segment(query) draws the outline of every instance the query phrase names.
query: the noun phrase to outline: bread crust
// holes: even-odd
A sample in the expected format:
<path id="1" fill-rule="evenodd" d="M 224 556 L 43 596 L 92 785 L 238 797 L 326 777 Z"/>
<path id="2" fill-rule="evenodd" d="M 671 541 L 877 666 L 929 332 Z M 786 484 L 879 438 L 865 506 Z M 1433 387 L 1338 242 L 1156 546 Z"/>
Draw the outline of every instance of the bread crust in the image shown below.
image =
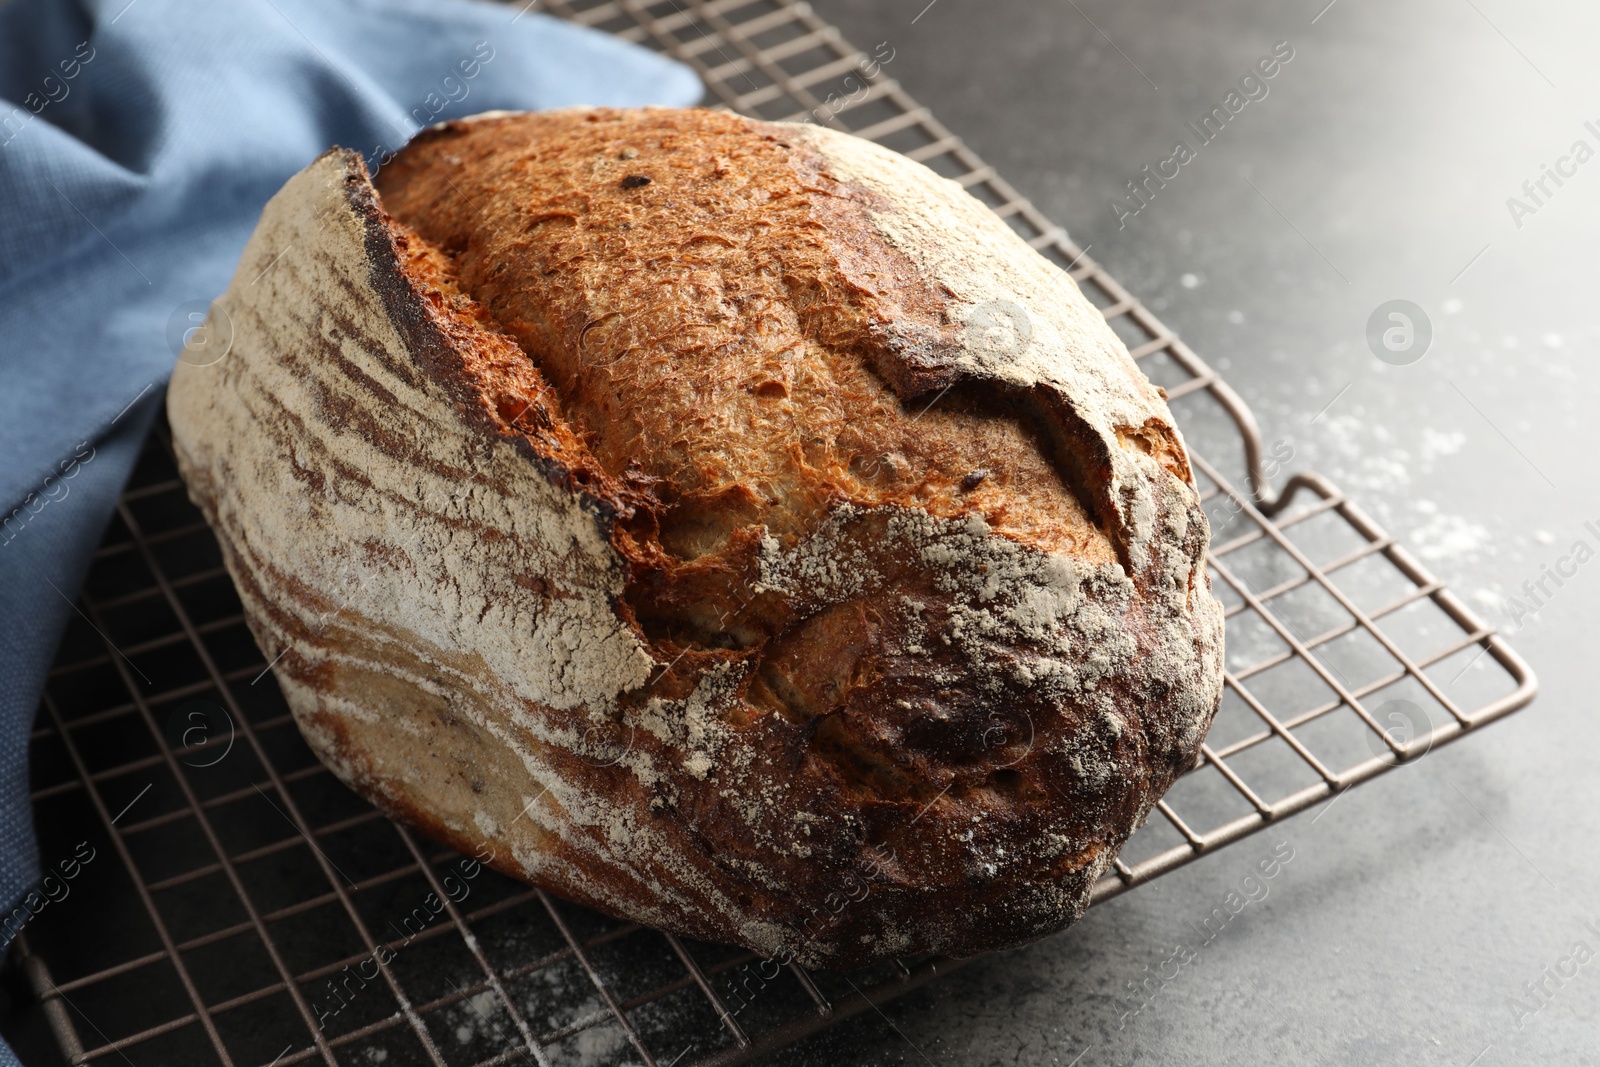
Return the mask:
<path id="1" fill-rule="evenodd" d="M 331 150 L 269 203 L 222 306 L 233 319 L 234 350 L 215 367 L 178 366 L 168 400 L 181 471 L 218 537 L 258 638 L 310 744 L 339 776 L 390 814 L 468 852 L 489 845 L 499 869 L 614 915 L 815 965 L 847 968 L 914 952 L 968 955 L 1029 941 L 1077 919 L 1098 876 L 1175 776 L 1192 765 L 1221 695 L 1222 616 L 1203 567 L 1208 529 L 1170 411 L 1075 285 L 962 190 L 899 155 L 820 128 L 761 123 L 707 111 L 650 109 L 489 115 L 424 132 L 372 183 L 357 154 Z"/>

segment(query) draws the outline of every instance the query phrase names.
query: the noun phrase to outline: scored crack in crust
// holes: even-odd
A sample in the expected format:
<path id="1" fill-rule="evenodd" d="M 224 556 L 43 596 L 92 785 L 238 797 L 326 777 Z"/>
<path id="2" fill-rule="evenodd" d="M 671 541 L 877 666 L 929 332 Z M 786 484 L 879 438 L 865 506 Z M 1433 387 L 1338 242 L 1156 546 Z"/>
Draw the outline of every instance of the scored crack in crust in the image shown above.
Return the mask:
<path id="1" fill-rule="evenodd" d="M 234 350 L 216 367 L 178 366 L 168 399 L 181 471 L 218 536 L 256 634 L 306 736 L 335 773 L 386 811 L 467 852 L 489 843 L 501 870 L 605 911 L 685 934 L 837 968 L 920 951 L 967 955 L 1029 941 L 1077 919 L 1097 878 L 1175 777 L 1193 764 L 1221 695 L 1222 616 L 1203 566 L 1209 530 L 1167 405 L 1073 282 L 958 186 L 883 148 L 817 127 L 762 123 L 708 110 L 588 110 L 489 115 L 424 131 L 371 183 L 357 154 L 330 151 L 273 198 L 221 305 L 233 319 Z"/>

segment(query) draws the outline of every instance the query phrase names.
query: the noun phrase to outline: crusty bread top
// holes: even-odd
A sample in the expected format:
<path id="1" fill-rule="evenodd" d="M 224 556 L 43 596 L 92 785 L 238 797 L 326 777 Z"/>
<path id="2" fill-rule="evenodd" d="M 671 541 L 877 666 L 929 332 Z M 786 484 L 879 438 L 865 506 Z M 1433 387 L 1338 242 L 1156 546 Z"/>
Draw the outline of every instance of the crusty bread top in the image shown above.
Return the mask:
<path id="1" fill-rule="evenodd" d="M 963 293 L 997 261 L 993 216 L 952 235 L 947 203 L 921 205 L 936 222 L 900 208 L 876 218 L 900 222 L 887 245 L 867 216 L 889 205 L 873 186 L 893 183 L 904 158 L 815 128 L 765 125 L 709 111 L 630 114 L 585 111 L 489 117 L 425 133 L 378 177 L 387 210 L 449 255 L 455 278 L 535 357 L 598 461 L 613 477 L 635 468 L 668 508 L 661 539 L 677 554 L 693 557 L 722 546 L 733 529 L 761 523 L 780 536 L 802 532 L 828 499 L 917 506 L 942 517 L 980 513 L 996 529 L 1027 543 L 1097 563 L 1117 558 L 1107 534 L 1058 474 L 1048 429 L 1025 401 L 994 384 L 1021 385 L 1060 368 L 1029 366 L 1072 350 L 1105 386 L 1103 401 L 1131 394 L 1145 402 L 1123 425 L 1124 435 L 1171 435 L 1162 404 L 1097 318 L 1058 324 L 1036 313 L 1057 292 L 1077 297 L 1071 282 L 1044 262 L 1012 288 L 1031 293 L 1027 310 L 1002 288 Z M 1058 336 L 1060 324 L 1090 338 L 1089 346 Z M 1164 453 L 1180 465 L 1183 452 L 1168 439 Z M 1076 311 L 1081 298 L 1050 311 Z"/>

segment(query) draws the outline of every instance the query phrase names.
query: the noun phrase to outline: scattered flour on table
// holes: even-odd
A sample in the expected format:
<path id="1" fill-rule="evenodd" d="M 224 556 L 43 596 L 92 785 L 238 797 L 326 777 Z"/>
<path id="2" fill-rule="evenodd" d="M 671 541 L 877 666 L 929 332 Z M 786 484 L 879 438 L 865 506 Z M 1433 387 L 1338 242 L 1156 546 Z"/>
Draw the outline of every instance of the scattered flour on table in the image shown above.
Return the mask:
<path id="1" fill-rule="evenodd" d="M 572 1039 L 551 1050 L 551 1062 L 556 1067 L 598 1067 L 602 1064 L 609 1065 L 620 1063 L 616 1056 L 630 1046 L 624 1031 L 614 1024 L 608 1023 L 588 1028 Z M 635 1064 L 636 1060 L 631 1057 L 620 1062 L 630 1065 Z"/>
<path id="2" fill-rule="evenodd" d="M 1427 516 L 1426 520 L 1412 528 L 1407 539 L 1415 554 L 1427 563 L 1477 555 L 1489 549 L 1492 543 L 1489 529 L 1462 517 L 1438 512 L 1437 507 L 1430 501 L 1416 501 L 1416 510 Z"/>
<path id="3" fill-rule="evenodd" d="M 509 993 L 535 1033 L 555 1029 L 608 1010 L 589 979 L 571 960 L 546 967 L 508 987 Z M 640 1067 L 638 1056 L 622 1029 L 607 1018 L 543 1051 L 551 1067 Z M 497 993 L 487 989 L 445 1010 L 446 1026 L 459 1047 L 483 1043 L 511 1046 L 521 1040 Z M 516 959 L 523 955 L 542 954 L 544 950 L 529 946 L 527 951 L 505 956 L 503 951 L 492 953 L 494 957 Z M 501 948 L 519 949 L 521 939 L 512 934 L 501 942 Z M 479 974 L 463 974 L 457 979 L 458 985 L 482 981 Z"/>
<path id="4" fill-rule="evenodd" d="M 457 1015 L 463 1017 L 456 1022 L 454 1034 L 458 1043 L 467 1044 L 484 1036 L 486 1031 L 492 1034 L 496 1029 L 494 1016 L 500 1006 L 494 990 L 487 990 L 468 998 L 458 1006 Z"/>

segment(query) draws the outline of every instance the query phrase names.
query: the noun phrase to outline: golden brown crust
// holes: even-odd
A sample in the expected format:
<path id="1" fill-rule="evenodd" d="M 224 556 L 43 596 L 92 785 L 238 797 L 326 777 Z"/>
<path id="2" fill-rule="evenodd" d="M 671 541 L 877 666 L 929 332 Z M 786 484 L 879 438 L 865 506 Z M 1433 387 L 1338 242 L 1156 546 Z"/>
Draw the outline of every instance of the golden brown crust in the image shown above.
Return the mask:
<path id="1" fill-rule="evenodd" d="M 240 337 L 249 369 L 232 382 L 176 376 L 171 411 L 187 480 L 219 533 L 257 634 L 272 654 L 300 722 L 330 765 L 389 811 L 465 848 L 487 836 L 505 869 L 596 907 L 694 935 L 843 967 L 917 950 L 965 955 L 1029 940 L 1073 920 L 1125 836 L 1195 755 L 1220 693 L 1221 616 L 1203 571 L 1206 525 L 1167 409 L 1074 286 L 962 194 L 911 164 L 815 132 L 694 110 L 508 114 L 426 132 L 382 172 L 380 207 L 357 160 L 337 160 L 366 269 L 357 279 L 335 241 L 325 264 L 372 321 Z M 310 625 L 320 564 L 260 525 L 266 488 L 226 480 L 228 468 L 293 454 L 300 494 L 350 497 L 314 511 L 307 534 L 369 578 L 330 625 Z M 297 400 L 274 376 L 295 359 L 291 337 L 310 338 L 319 399 Z M 250 411 L 271 446 L 219 440 L 237 410 Z M 340 541 L 374 505 L 393 514 L 351 552 Z M 925 224 L 948 231 L 952 260 L 918 235 Z M 865 887 L 846 907 L 834 907 L 844 883 Z M 429 485 L 464 487 L 437 505 Z"/>
<path id="2" fill-rule="evenodd" d="M 1041 451 L 1037 429 L 1016 417 L 1000 417 L 976 390 L 931 398 L 955 378 L 926 371 L 880 377 L 895 360 L 875 327 L 884 321 L 941 335 L 944 299 L 910 261 L 862 225 L 872 194 L 825 175 L 821 159 L 785 143 L 786 130 L 708 111 L 583 112 L 498 117 L 428 130 L 380 174 L 379 187 L 389 212 L 448 254 L 456 280 L 535 358 L 600 463 L 616 476 L 634 465 L 651 480 L 668 544 L 690 556 L 720 545 L 732 529 L 763 523 L 779 536 L 800 530 L 828 499 L 917 507 L 947 517 L 980 511 L 997 529 L 1043 548 L 1111 561 L 1115 555 Z M 877 286 L 859 289 L 840 260 Z"/>

